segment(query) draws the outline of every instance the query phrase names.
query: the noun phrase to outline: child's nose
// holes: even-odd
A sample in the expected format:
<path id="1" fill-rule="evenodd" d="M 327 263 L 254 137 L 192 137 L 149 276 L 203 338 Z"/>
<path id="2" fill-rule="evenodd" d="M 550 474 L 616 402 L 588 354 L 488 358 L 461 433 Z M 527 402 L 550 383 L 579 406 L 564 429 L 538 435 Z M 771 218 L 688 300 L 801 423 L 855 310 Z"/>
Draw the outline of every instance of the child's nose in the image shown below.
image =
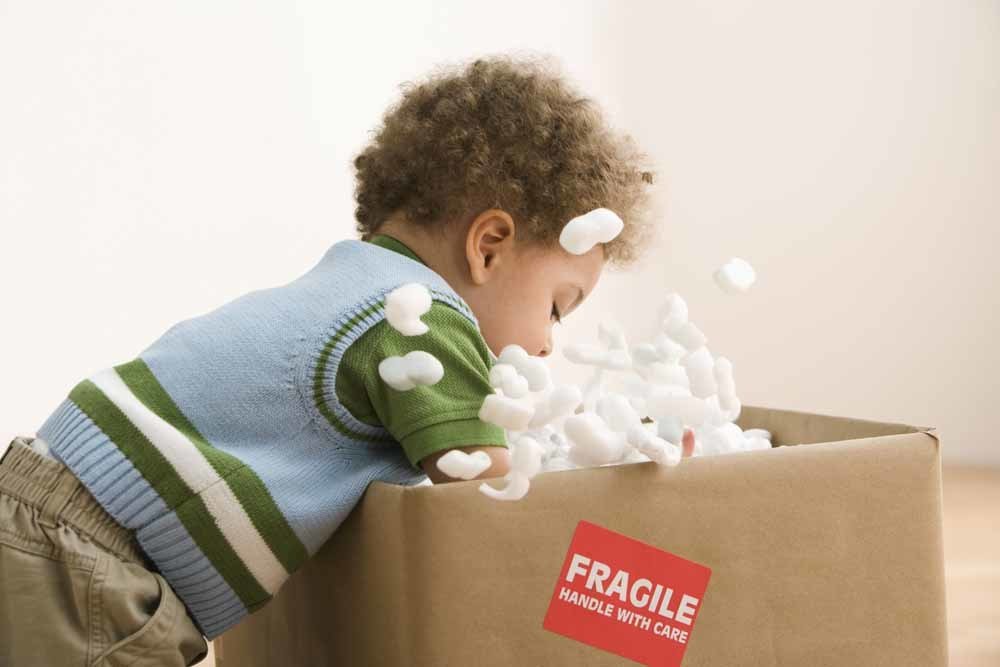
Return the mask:
<path id="1" fill-rule="evenodd" d="M 551 354 L 553 347 L 553 343 L 552 336 L 550 331 L 547 335 L 546 341 L 544 346 L 539 352 L 537 356 L 544 357 L 548 356 Z"/>

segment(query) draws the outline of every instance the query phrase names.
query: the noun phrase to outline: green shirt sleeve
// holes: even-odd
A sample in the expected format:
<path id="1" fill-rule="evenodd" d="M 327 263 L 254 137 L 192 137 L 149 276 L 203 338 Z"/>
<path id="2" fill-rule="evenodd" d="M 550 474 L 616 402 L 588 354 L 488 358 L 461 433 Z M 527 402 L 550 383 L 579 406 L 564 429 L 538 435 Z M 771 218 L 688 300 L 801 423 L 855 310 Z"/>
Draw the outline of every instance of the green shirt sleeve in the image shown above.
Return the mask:
<path id="1" fill-rule="evenodd" d="M 351 414 L 360 421 L 385 427 L 401 445 L 411 464 L 418 469 L 420 460 L 433 453 L 458 446 L 481 445 L 507 446 L 503 430 L 477 418 L 484 398 L 493 391 L 488 379 L 491 362 L 491 355 L 480 333 L 469 319 L 444 302 L 434 301 L 429 312 L 420 318 L 429 326 L 429 332 L 418 336 L 404 336 L 384 321 L 373 326 L 346 349 L 335 382 L 338 399 Z M 404 391 L 393 390 L 378 374 L 378 363 L 390 356 L 402 356 L 414 350 L 423 350 L 437 358 L 444 366 L 444 376 L 437 384 Z"/>

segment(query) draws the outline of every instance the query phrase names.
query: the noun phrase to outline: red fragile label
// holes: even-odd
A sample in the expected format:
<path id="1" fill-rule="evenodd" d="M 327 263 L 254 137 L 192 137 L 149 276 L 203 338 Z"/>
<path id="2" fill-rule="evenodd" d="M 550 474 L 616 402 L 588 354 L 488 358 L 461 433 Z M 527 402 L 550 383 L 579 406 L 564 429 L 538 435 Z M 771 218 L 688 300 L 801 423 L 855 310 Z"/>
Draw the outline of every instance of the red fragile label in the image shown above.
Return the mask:
<path id="1" fill-rule="evenodd" d="M 580 521 L 575 531 L 543 624 L 544 628 L 646 665 L 657 667 L 678 667 L 681 663 L 712 571 L 707 567 L 586 521 Z"/>

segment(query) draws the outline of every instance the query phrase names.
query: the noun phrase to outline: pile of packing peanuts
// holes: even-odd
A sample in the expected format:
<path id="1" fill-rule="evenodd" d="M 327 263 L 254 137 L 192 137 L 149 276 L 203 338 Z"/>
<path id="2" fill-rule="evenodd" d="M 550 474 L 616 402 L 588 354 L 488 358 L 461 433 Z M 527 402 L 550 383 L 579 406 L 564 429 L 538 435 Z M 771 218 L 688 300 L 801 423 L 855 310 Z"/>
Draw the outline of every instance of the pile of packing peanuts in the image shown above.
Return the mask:
<path id="1" fill-rule="evenodd" d="M 713 357 L 701 330 L 689 319 L 688 306 L 681 296 L 669 293 L 657 316 L 657 332 L 653 340 L 630 345 L 620 327 L 610 322 L 600 324 L 596 343 L 569 344 L 563 352 L 569 361 L 594 368 L 586 386 L 553 383 L 546 362 L 514 344 L 504 348 L 490 371 L 490 382 L 496 392 L 485 397 L 478 418 L 504 428 L 512 459 L 502 490 L 482 482 L 479 491 L 496 500 L 519 500 L 526 495 L 532 478 L 541 472 L 649 461 L 672 467 L 681 461 L 681 440 L 687 428 L 696 436 L 692 457 L 771 448 L 769 432 L 758 429 L 743 431 L 735 423 L 742 407 L 734 383 L 732 363 L 724 357 Z M 414 351 L 404 356 L 385 358 L 378 366 L 381 379 L 399 392 L 437 383 L 445 374 L 441 362 L 428 352 Z M 600 208 L 569 221 L 561 232 L 560 243 L 568 252 L 579 255 L 587 252 L 597 243 L 607 243 L 619 234 L 624 224 L 612 210 Z M 412 282 L 393 291 L 386 297 L 385 314 L 391 326 L 406 336 L 422 335 L 429 329 L 419 318 L 431 308 L 431 295 L 425 286 Z M 490 456 L 481 450 L 470 454 L 455 448 L 437 461 L 438 469 L 453 478 L 473 479 L 492 466 Z M 753 267 L 743 259 L 733 257 L 712 276 L 721 289 L 733 293 L 746 292 L 756 279 Z M 619 393 L 605 387 L 609 374 L 618 378 Z"/>

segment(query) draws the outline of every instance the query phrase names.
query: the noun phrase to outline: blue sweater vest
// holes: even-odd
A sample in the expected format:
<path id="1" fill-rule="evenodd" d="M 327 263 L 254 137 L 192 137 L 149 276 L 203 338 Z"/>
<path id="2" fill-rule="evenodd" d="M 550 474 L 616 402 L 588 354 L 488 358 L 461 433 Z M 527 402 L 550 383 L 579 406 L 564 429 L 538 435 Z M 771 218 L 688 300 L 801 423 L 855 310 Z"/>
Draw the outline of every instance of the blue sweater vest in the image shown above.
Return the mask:
<path id="1" fill-rule="evenodd" d="M 357 420 L 338 402 L 335 386 L 338 365 L 347 347 L 384 316 L 384 296 L 400 285 L 413 282 L 426 284 L 435 299 L 451 305 L 479 326 L 467 305 L 435 271 L 399 253 L 353 239 L 333 244 L 315 267 L 287 285 L 250 292 L 206 314 L 176 324 L 130 362 L 99 371 L 77 385 L 38 431 L 56 457 L 66 464 L 117 522 L 135 533 L 144 552 L 184 602 L 201 631 L 211 640 L 269 601 L 289 575 L 324 544 L 350 512 L 373 479 L 410 486 L 426 479 L 422 471 L 413 467 L 388 432 Z"/>

